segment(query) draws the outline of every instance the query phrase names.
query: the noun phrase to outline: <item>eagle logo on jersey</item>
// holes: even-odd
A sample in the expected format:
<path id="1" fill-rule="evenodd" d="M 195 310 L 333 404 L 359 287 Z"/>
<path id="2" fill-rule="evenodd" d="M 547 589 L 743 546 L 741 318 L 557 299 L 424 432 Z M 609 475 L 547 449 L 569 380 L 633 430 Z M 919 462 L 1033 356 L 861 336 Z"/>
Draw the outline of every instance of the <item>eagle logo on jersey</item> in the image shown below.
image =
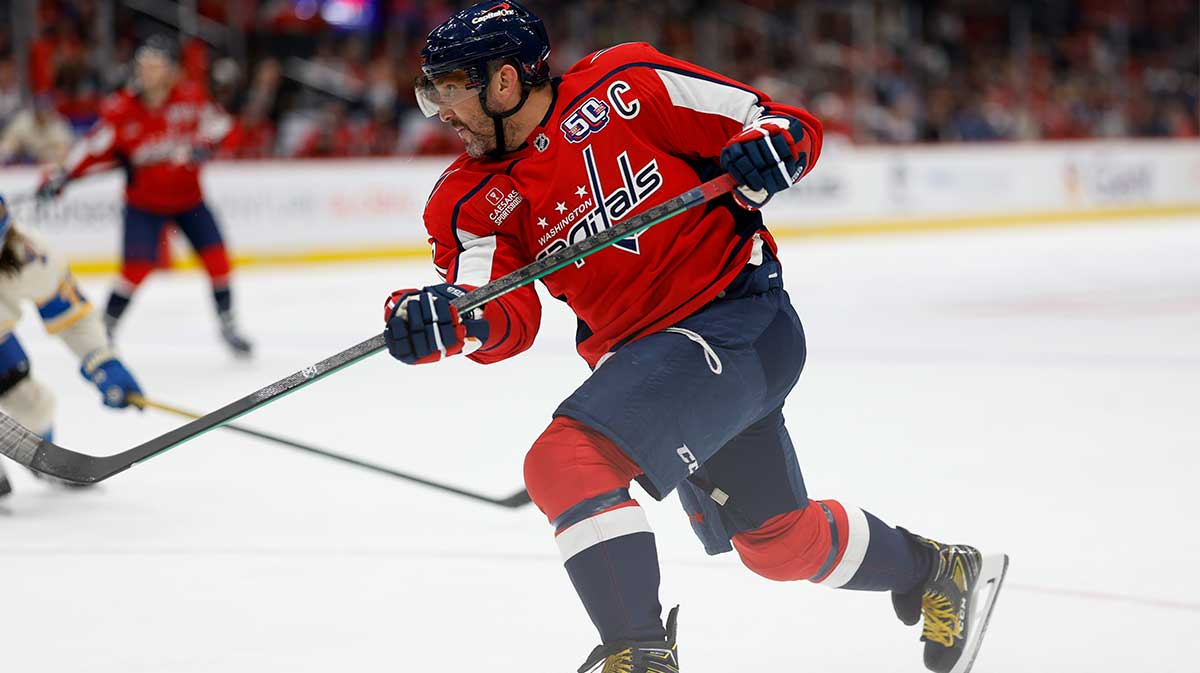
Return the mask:
<path id="1" fill-rule="evenodd" d="M 574 208 L 568 210 L 564 202 L 557 202 L 554 209 L 561 217 L 553 226 L 543 225 L 544 218 L 539 218 L 538 223 L 544 229 L 537 241 L 544 248 L 536 255 L 539 259 L 613 226 L 660 189 L 665 181 L 654 158 L 634 172 L 628 152 L 621 152 L 616 161 L 623 183 L 612 192 L 606 192 L 601 181 L 592 145 L 588 145 L 582 152 L 588 178 L 588 186 L 580 186 L 574 193 L 582 202 Z M 639 255 L 638 234 L 618 241 L 612 247 Z M 584 266 L 585 260 L 575 262 L 577 267 Z"/>

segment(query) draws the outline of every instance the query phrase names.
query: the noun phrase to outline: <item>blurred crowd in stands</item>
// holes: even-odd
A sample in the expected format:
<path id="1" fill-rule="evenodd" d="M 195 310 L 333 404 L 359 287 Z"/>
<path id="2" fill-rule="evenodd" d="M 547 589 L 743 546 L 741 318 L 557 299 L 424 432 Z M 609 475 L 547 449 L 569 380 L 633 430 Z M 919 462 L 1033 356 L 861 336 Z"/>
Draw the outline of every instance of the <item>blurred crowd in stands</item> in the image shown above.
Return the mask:
<path id="1" fill-rule="evenodd" d="M 666 52 L 750 83 L 776 98 L 806 106 L 825 122 L 828 132 L 859 144 L 1132 137 L 1196 137 L 1200 115 L 1200 3 L 1195 0 L 1014 0 L 863 0 L 843 2 L 676 0 L 649 3 L 638 0 L 527 1 L 544 17 L 552 38 L 555 71 L 559 73 L 591 51 L 625 41 L 646 40 Z M 202 83 L 239 122 L 222 150 L 225 158 L 354 157 L 458 153 L 458 139 L 417 112 L 410 87 L 425 34 L 463 3 L 438 0 L 382 0 L 340 3 L 358 11 L 356 27 L 329 21 L 328 0 L 196 0 L 204 38 L 181 36 L 181 64 L 185 77 Z M 131 59 L 140 39 L 176 30 L 145 13 L 146 2 L 117 2 L 109 28 L 96 18 L 98 0 L 38 0 L 36 33 L 21 60 L 14 52 L 13 29 L 0 29 L 0 163 L 55 161 L 96 119 L 104 95 L 128 84 Z M 149 0 L 149 4 L 168 5 L 178 14 L 175 2 Z"/>

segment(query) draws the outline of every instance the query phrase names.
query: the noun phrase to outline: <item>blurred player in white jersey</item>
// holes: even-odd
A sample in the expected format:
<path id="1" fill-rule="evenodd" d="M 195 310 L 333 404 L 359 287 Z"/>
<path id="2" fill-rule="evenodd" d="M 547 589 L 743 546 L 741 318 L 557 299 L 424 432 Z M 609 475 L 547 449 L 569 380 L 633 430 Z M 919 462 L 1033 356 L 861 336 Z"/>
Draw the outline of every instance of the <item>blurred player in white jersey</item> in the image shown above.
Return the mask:
<path id="1" fill-rule="evenodd" d="M 130 406 L 130 395 L 141 395 L 138 384 L 110 346 L 102 321 L 78 289 L 63 257 L 51 248 L 40 235 L 14 226 L 5 201 L 0 194 L 0 240 L 4 241 L 0 254 L 0 409 L 21 424 L 48 439 L 52 437 L 55 405 L 53 394 L 45 384 L 32 377 L 29 359 L 13 331 L 21 315 L 21 302 L 28 301 L 35 305 L 47 331 L 59 337 L 81 361 L 80 373 L 99 388 L 105 406 L 120 408 Z M 10 494 L 11 486 L 0 463 L 0 498 Z"/>

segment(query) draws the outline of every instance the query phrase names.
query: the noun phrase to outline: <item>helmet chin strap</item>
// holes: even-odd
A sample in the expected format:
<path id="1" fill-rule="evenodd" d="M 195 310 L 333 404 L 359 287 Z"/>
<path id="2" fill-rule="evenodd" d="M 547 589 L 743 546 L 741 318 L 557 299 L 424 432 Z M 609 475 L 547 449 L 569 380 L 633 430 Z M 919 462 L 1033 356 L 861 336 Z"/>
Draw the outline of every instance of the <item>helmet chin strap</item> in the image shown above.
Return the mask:
<path id="1" fill-rule="evenodd" d="M 496 113 L 492 112 L 488 105 L 487 94 L 490 83 L 490 77 L 481 89 L 479 95 L 483 111 L 493 120 L 495 129 L 496 147 L 487 153 L 492 159 L 500 159 L 506 152 L 507 143 L 503 128 L 503 120 L 515 114 L 522 109 L 527 101 L 532 89 L 522 82 L 522 90 L 520 100 L 513 108 L 505 112 Z"/>

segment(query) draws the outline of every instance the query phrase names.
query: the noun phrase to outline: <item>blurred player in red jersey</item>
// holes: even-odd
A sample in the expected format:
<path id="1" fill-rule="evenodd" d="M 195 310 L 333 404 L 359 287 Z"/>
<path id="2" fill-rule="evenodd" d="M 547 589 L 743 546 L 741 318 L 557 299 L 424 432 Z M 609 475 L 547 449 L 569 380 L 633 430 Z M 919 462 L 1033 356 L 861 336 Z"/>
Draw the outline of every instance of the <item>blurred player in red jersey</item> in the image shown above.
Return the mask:
<path id="1" fill-rule="evenodd" d="M 215 219 L 204 202 L 199 179 L 200 166 L 214 151 L 233 126 L 230 117 L 211 102 L 201 86 L 181 80 L 176 40 L 159 35 L 151 38 L 135 52 L 136 86 L 111 96 L 103 105 L 101 118 L 91 132 L 73 148 L 61 169 L 46 176 L 37 193 L 41 199 L 56 198 L 70 181 L 94 169 L 118 166 L 126 172 L 122 273 L 107 302 L 105 322 L 111 337 L 134 292 L 155 266 L 161 231 L 168 222 L 175 222 L 190 242 L 210 276 L 222 337 L 237 357 L 249 357 L 253 347 L 237 328 L 232 308 L 230 260 Z"/>
<path id="2" fill-rule="evenodd" d="M 458 12 L 429 35 L 416 92 L 422 109 L 454 127 L 466 150 L 438 180 L 424 210 L 436 266 L 445 283 L 394 292 L 385 303 L 385 340 L 392 356 L 408 364 L 431 363 L 460 353 L 484 365 L 515 356 L 532 344 L 540 323 L 539 298 L 528 285 L 467 313 L 457 312 L 453 299 L 726 172 L 740 185 L 732 195 L 694 208 L 543 278 L 547 290 L 578 315 L 577 349 L 594 371 L 554 412 L 554 418 L 525 457 L 525 481 L 530 496 L 552 525 L 566 570 L 602 641 L 579 670 L 609 673 L 678 673 L 675 610 L 662 623 L 657 552 L 649 521 L 628 490 L 633 479 L 659 500 L 676 490 L 695 531 L 711 555 L 735 550 L 749 570 L 775 581 L 805 580 L 837 588 L 891 593 L 896 616 L 910 626 L 924 618 L 925 666 L 940 673 L 964 673 L 972 665 L 1008 558 L 918 537 L 846 502 L 809 499 L 781 409 L 807 359 L 804 332 L 784 286 L 782 266 L 759 209 L 810 171 L 820 156 L 823 128 L 813 116 L 732 79 L 633 42 L 591 53 L 557 79 L 548 72 L 549 39 L 541 21 L 518 3 L 487 1 Z M 531 647 L 530 671 L 562 668 Z M 756 652 L 745 652 L 736 670 L 757 670 Z M 961 490 L 948 485 L 935 495 L 959 503 Z M 447 434 L 446 447 L 459 447 L 472 433 Z"/>

